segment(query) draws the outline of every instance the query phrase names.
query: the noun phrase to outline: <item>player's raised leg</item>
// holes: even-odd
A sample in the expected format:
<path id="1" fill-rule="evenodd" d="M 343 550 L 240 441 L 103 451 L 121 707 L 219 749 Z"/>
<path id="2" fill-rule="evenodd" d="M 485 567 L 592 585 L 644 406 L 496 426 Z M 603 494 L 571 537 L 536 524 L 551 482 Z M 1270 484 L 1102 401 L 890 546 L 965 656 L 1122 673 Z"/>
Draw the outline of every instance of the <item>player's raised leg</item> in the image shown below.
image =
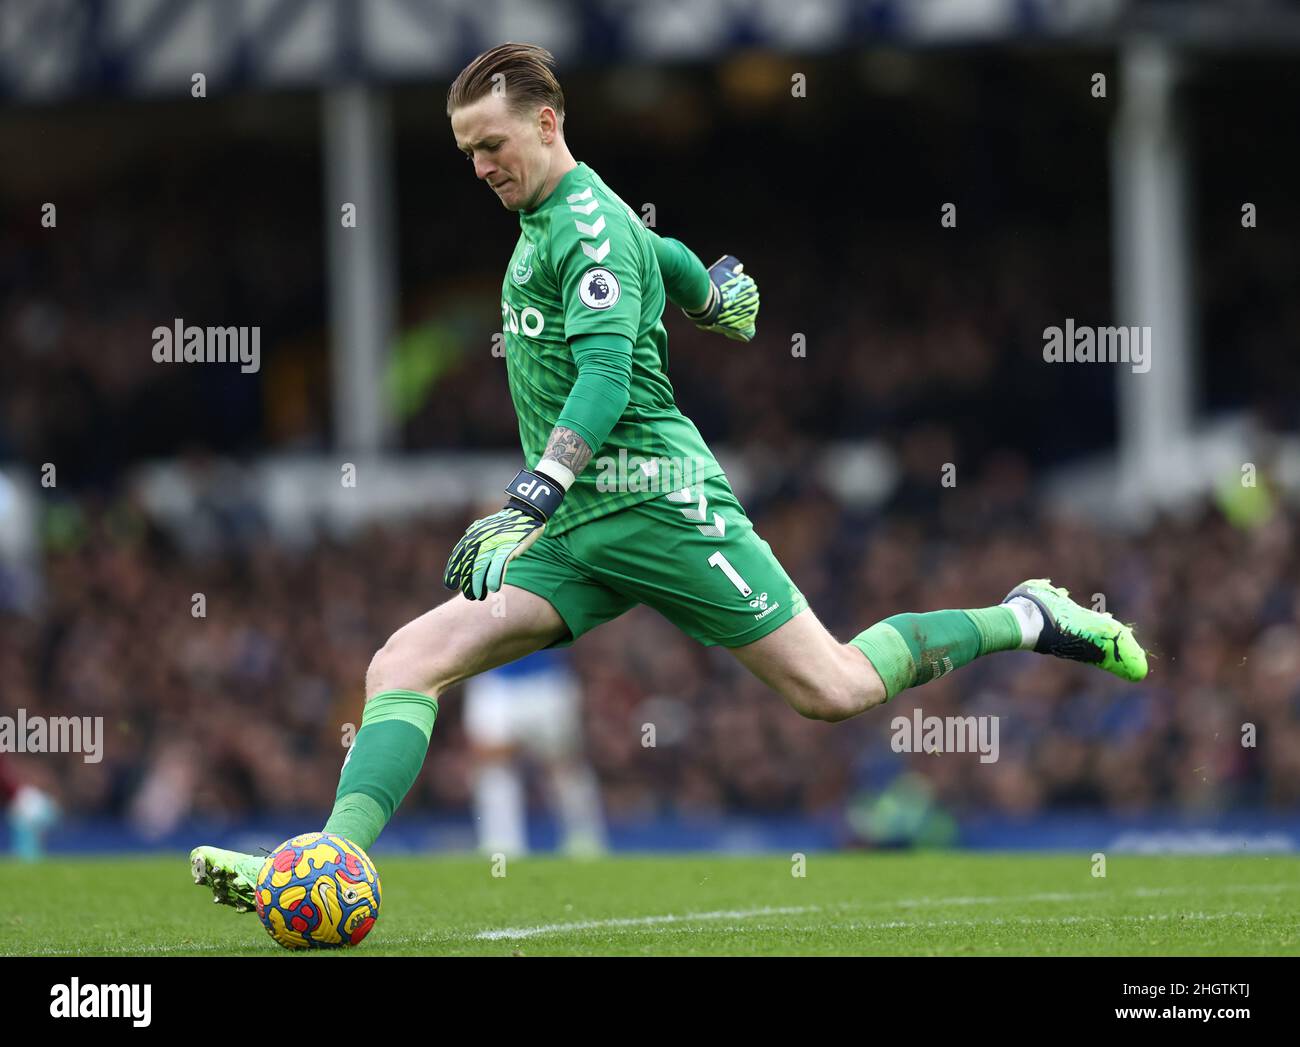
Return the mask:
<path id="1" fill-rule="evenodd" d="M 879 622 L 844 644 L 837 641 L 809 610 L 796 615 L 778 629 L 754 643 L 731 649 L 743 665 L 784 697 L 803 716 L 831 721 L 843 720 L 887 701 L 903 690 L 935 680 L 985 654 L 1008 650 L 1027 650 L 1091 664 L 1131 682 L 1143 679 L 1147 672 L 1146 655 L 1130 628 L 1110 615 L 1082 607 L 1069 598 L 1068 591 L 1040 578 L 1017 585 L 1001 605 L 986 608 L 899 614 Z"/>
<path id="2" fill-rule="evenodd" d="M 841 643 L 822 625 L 811 609 L 805 609 L 759 640 L 731 650 L 738 660 L 757 677 L 784 698 L 791 707 L 805 717 L 834 722 L 848 718 L 885 702 L 888 697 L 880 675 L 863 653 L 852 645 Z"/>
<path id="3" fill-rule="evenodd" d="M 417 777 L 425 757 L 438 710 L 438 699 L 448 688 L 476 674 L 532 653 L 567 635 L 565 623 L 548 601 L 526 590 L 506 584 L 498 601 L 472 601 L 459 594 L 396 631 L 373 658 L 366 676 L 366 702 L 361 725 L 345 759 L 334 807 L 323 831 L 337 833 L 368 851 Z M 213 888 L 214 900 L 247 912 L 253 909 L 253 887 L 264 858 L 205 846 L 191 852 L 191 866 L 195 883 Z"/>

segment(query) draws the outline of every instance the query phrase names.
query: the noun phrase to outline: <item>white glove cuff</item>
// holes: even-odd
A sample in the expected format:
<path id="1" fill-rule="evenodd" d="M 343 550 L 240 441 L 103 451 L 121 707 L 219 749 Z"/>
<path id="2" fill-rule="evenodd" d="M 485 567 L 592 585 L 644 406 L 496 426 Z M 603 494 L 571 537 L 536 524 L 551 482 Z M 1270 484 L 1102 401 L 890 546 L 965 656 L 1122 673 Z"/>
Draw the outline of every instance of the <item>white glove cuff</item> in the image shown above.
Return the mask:
<path id="1" fill-rule="evenodd" d="M 574 482 L 576 478 L 575 474 L 566 466 L 554 460 L 543 459 L 532 471 L 544 475 L 558 483 L 567 492 Z"/>

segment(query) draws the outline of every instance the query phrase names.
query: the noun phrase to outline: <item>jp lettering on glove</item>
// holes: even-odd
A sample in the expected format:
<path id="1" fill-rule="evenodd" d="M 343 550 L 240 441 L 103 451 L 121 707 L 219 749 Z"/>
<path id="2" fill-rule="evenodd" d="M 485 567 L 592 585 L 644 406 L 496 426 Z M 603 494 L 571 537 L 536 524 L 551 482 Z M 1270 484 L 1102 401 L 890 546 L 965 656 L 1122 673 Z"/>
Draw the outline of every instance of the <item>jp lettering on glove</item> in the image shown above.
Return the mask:
<path id="1" fill-rule="evenodd" d="M 559 507 L 567 488 L 562 481 L 541 471 L 522 469 L 507 487 L 508 502 L 501 510 L 470 525 L 450 555 L 442 582 L 448 589 L 459 590 L 470 600 L 485 599 L 489 593 L 497 592 L 503 583 L 508 563 L 523 552 L 541 536 L 547 522 Z"/>

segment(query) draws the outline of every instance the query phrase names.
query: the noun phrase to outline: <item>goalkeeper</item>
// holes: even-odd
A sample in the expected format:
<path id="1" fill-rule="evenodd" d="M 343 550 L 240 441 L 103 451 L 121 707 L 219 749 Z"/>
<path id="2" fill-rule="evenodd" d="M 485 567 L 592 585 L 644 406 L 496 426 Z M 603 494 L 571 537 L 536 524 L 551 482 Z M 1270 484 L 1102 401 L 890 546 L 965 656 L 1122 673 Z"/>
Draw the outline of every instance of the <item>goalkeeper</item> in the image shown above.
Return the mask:
<path id="1" fill-rule="evenodd" d="M 563 645 L 643 602 L 703 644 L 722 645 L 805 718 L 845 720 L 994 651 L 1027 650 L 1082 661 L 1134 682 L 1146 677 L 1146 656 L 1127 625 L 1078 605 L 1044 579 L 1022 582 L 998 605 L 978 609 L 896 614 L 841 643 L 823 627 L 747 516 L 695 426 L 678 409 L 666 371 L 665 295 L 703 328 L 746 342 L 754 336 L 759 297 L 754 281 L 730 255 L 707 269 L 685 245 L 653 234 L 591 168 L 574 160 L 563 136 L 564 100 L 548 51 L 509 43 L 478 56 L 451 84 L 447 106 L 457 147 L 506 208 L 520 216 L 520 235 L 503 278 L 501 307 L 509 388 L 517 415 L 525 467 L 505 484 L 503 509 L 472 524 L 449 556 L 444 581 L 457 595 L 393 633 L 368 667 L 363 720 L 342 770 L 334 808 L 324 828 L 369 849 L 421 771 L 443 692 L 465 679 L 543 648 Z M 249 909 L 260 859 L 203 846 L 192 853 L 193 876 L 228 904 Z M 606 463 L 639 462 L 637 476 L 611 475 Z"/>

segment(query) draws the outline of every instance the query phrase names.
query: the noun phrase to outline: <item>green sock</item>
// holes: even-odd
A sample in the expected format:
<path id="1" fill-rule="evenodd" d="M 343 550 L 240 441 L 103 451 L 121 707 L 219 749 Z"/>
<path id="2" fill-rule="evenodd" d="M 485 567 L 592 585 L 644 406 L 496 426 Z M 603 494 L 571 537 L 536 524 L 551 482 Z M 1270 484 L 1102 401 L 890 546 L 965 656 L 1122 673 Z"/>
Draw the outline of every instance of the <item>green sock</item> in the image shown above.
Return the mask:
<path id="1" fill-rule="evenodd" d="M 888 700 L 907 688 L 930 682 L 990 652 L 1019 649 L 1022 637 L 1018 619 L 1007 606 L 969 610 L 945 610 L 923 613 L 906 613 L 893 616 L 868 628 L 850 641 L 863 652 L 882 677 Z"/>
<path id="2" fill-rule="evenodd" d="M 333 809 L 323 831 L 338 834 L 368 851 L 416 779 L 424 761 L 438 709 L 436 699 L 414 691 L 396 690 L 379 694 L 366 703 L 361 726 L 344 763 Z"/>

